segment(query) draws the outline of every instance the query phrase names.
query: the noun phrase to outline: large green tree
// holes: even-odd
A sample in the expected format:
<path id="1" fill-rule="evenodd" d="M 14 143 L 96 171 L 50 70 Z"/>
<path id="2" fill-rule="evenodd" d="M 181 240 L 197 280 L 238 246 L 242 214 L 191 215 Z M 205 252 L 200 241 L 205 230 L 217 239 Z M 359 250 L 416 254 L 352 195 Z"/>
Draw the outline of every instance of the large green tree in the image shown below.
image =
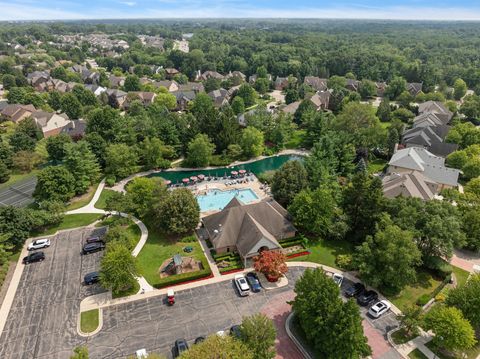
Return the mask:
<path id="1" fill-rule="evenodd" d="M 46 148 L 48 155 L 49 160 L 56 162 L 62 161 L 66 154 L 66 144 L 73 142 L 70 136 L 64 133 L 59 133 L 61 134 L 47 138 L 46 144 Z"/>
<path id="2" fill-rule="evenodd" d="M 296 297 L 292 303 L 293 310 L 308 340 L 321 358 L 329 359 L 346 358 L 359 359 L 369 355 L 371 350 L 363 333 L 362 321 L 357 305 L 352 301 L 343 302 L 340 297 L 340 291 L 335 282 L 318 267 L 316 270 L 307 269 L 302 276 L 295 284 Z"/>
<path id="3" fill-rule="evenodd" d="M 209 165 L 212 156 L 215 150 L 215 145 L 211 141 L 207 135 L 203 134 L 198 134 L 188 145 L 187 160 L 188 164 L 193 167 L 205 167 Z"/>
<path id="4" fill-rule="evenodd" d="M 243 151 L 243 155 L 248 158 L 257 157 L 261 155 L 264 149 L 264 137 L 262 132 L 257 129 L 250 126 L 243 130 L 240 142 Z"/>
<path id="5" fill-rule="evenodd" d="M 480 274 L 472 274 L 466 283 L 450 290 L 447 295 L 446 302 L 447 305 L 455 307 L 460 310 L 465 318 L 469 321 L 472 326 L 478 330 L 480 327 Z"/>
<path id="6" fill-rule="evenodd" d="M 64 164 L 65 166 L 75 178 L 75 192 L 78 194 L 82 194 L 86 192 L 90 186 L 94 184 L 100 178 L 100 167 L 96 158 L 90 149 L 88 143 L 85 141 L 80 141 L 74 144 L 70 143 L 65 146 L 66 152 L 64 160 Z"/>
<path id="7" fill-rule="evenodd" d="M 423 328 L 426 330 L 432 330 L 435 334 L 433 341 L 436 345 L 447 350 L 456 352 L 469 349 L 474 346 L 476 342 L 475 337 L 475 333 L 469 321 L 465 319 L 460 310 L 456 308 L 439 305 L 425 314 Z"/>
<path id="8" fill-rule="evenodd" d="M 357 248 L 355 259 L 361 277 L 365 282 L 374 287 L 381 288 L 390 293 L 398 293 L 408 284 L 415 283 L 416 279 L 416 268 L 421 262 L 421 253 L 418 249 L 411 232 L 403 230 L 399 227 L 393 224 L 387 214 L 377 225 L 377 230 L 374 236 L 367 236 L 365 242 Z"/>
<path id="9" fill-rule="evenodd" d="M 467 85 L 463 79 L 459 78 L 457 79 L 456 79 L 453 86 L 454 92 L 453 91 L 453 96 L 455 100 L 459 100 L 464 97 L 467 92 Z"/>
<path id="10" fill-rule="evenodd" d="M 82 109 L 82 105 L 75 95 L 72 93 L 67 93 L 63 95 L 62 96 L 60 100 L 60 106 L 61 110 L 71 119 L 74 120 L 80 118 L 82 115 L 83 110 Z"/>
<path id="11" fill-rule="evenodd" d="M 193 345 L 189 350 L 182 353 L 178 358 L 181 359 L 216 359 L 220 358 L 239 359 L 253 359 L 254 357 L 251 349 L 240 341 L 231 336 L 227 336 L 211 335 L 204 341 L 198 344 Z"/>
<path id="12" fill-rule="evenodd" d="M 63 202 L 66 202 L 74 196 L 75 192 L 75 177 L 70 173 L 66 167 L 62 166 L 51 166 L 45 168 L 38 173 L 37 178 L 37 182 L 33 196 L 37 201 L 48 200 Z"/>
<path id="13" fill-rule="evenodd" d="M 280 167 L 280 169 L 276 171 L 272 184 L 272 194 L 277 201 L 284 206 L 289 205 L 297 194 L 308 186 L 307 172 L 300 161 L 288 161 Z"/>
<path id="14" fill-rule="evenodd" d="M 137 171 L 138 156 L 135 149 L 125 144 L 111 144 L 106 148 L 105 155 L 105 160 L 106 164 L 105 173 L 114 177 L 118 179 L 124 178 Z"/>
<path id="15" fill-rule="evenodd" d="M 240 338 L 252 352 L 254 359 L 270 359 L 274 358 L 276 354 L 274 349 L 276 334 L 275 327 L 271 319 L 263 314 L 256 314 L 243 319 L 240 330 L 241 334 Z"/>
<path id="16" fill-rule="evenodd" d="M 197 200 L 190 190 L 186 189 L 177 189 L 168 192 L 168 195 L 161 201 L 157 203 L 153 211 L 158 224 L 159 228 L 168 233 L 175 234 L 184 234 L 193 231 L 197 226 L 200 220 L 200 209 Z"/>
<path id="17" fill-rule="evenodd" d="M 136 278 L 139 274 L 139 272 L 136 258 L 132 256 L 130 250 L 122 244 L 113 242 L 109 243 L 109 244 L 105 254 L 102 258 L 100 264 L 100 280 L 102 287 L 111 290 L 115 295 L 131 288 L 135 285 Z"/>

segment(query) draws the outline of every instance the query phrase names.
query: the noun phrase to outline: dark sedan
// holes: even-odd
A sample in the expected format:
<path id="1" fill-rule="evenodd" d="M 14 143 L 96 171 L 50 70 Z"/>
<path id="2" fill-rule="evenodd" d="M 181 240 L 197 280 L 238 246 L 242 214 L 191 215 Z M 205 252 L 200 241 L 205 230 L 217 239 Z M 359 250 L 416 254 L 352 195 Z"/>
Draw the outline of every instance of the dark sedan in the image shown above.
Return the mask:
<path id="1" fill-rule="evenodd" d="M 36 253 L 32 253 L 27 256 L 23 258 L 23 263 L 26 264 L 42 261 L 45 259 L 45 255 L 44 252 L 34 252 Z"/>
<path id="2" fill-rule="evenodd" d="M 350 298 L 359 296 L 360 295 L 365 291 L 365 286 L 361 283 L 354 283 L 345 290 L 345 296 Z"/>
<path id="3" fill-rule="evenodd" d="M 99 272 L 93 272 L 86 274 L 84 277 L 84 282 L 86 285 L 90 285 L 99 282 L 100 279 Z"/>
<path id="4" fill-rule="evenodd" d="M 189 349 L 188 345 L 185 339 L 177 339 L 175 342 L 175 355 L 178 356 Z"/>
<path id="5" fill-rule="evenodd" d="M 89 243 L 84 245 L 82 250 L 83 254 L 87 254 L 92 253 L 103 250 L 105 248 L 105 244 L 102 242 L 95 242 L 93 243 Z"/>
<path id="6" fill-rule="evenodd" d="M 371 290 L 367 291 L 357 297 L 357 303 L 362 306 L 367 306 L 374 302 L 376 302 L 378 299 L 378 295 L 375 291 Z"/>
<path id="7" fill-rule="evenodd" d="M 253 292 L 260 292 L 261 288 L 261 286 L 257 276 L 255 273 L 251 272 L 252 273 L 247 273 L 246 276 L 247 281 Z"/>

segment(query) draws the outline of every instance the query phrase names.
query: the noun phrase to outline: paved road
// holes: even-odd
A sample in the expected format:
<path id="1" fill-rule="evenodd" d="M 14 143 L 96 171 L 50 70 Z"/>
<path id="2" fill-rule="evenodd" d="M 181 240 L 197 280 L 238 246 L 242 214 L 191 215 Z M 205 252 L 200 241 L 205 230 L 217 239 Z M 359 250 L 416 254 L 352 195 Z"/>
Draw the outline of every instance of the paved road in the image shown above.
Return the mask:
<path id="1" fill-rule="evenodd" d="M 32 177 L 18 182 L 11 186 L 0 191 L 0 205 L 3 206 L 12 205 L 16 207 L 24 207 L 34 202 L 32 195 L 35 189 L 37 181 L 37 177 Z"/>
<path id="2" fill-rule="evenodd" d="M 4 359 L 59 358 L 68 358 L 73 347 L 83 341 L 76 333 L 77 319 L 80 301 L 85 297 L 102 291 L 98 286 L 87 287 L 80 285 L 84 275 L 98 268 L 101 252 L 84 256 L 80 255 L 82 240 L 93 230 L 74 230 L 57 235 L 51 242 L 52 246 L 44 250 L 46 257 L 45 261 L 27 265 L 24 271 L 10 312 L 0 340 L 0 358 Z M 95 229 L 94 232 L 102 233 L 105 229 Z"/>

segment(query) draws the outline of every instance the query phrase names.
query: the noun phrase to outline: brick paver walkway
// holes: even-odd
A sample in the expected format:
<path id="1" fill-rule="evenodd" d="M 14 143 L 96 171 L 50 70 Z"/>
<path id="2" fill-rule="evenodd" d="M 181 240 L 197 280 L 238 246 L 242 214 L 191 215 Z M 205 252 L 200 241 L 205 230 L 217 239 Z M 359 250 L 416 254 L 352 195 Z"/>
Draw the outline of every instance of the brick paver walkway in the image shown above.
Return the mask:
<path id="1" fill-rule="evenodd" d="M 364 333 L 368 340 L 368 343 L 372 350 L 372 358 L 380 358 L 392 349 L 384 338 L 367 320 L 362 320 L 362 324 L 364 331 Z"/>
<path id="2" fill-rule="evenodd" d="M 291 311 L 291 306 L 285 302 L 294 300 L 295 295 L 293 291 L 288 291 L 288 292 L 280 294 L 271 300 L 262 308 L 261 312 L 268 316 L 274 322 L 277 332 L 277 337 L 275 343 L 276 353 L 277 351 L 276 359 L 303 359 L 303 356 L 292 341 L 288 336 L 285 327 L 285 322 L 288 315 Z"/>

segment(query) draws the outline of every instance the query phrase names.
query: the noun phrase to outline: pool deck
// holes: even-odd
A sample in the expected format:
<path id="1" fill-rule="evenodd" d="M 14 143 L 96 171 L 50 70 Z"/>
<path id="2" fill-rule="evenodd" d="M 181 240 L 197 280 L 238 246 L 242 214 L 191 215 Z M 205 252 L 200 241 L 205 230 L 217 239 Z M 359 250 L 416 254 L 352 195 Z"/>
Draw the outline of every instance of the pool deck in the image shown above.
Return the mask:
<path id="1" fill-rule="evenodd" d="M 231 179 L 215 181 L 216 182 L 201 182 L 194 186 L 186 187 L 191 189 L 194 195 L 200 195 L 205 194 L 205 192 L 213 189 L 217 190 L 224 191 L 239 189 L 251 189 L 255 194 L 258 198 L 258 200 L 254 200 L 248 203 L 255 203 L 260 201 L 271 196 L 269 194 L 269 189 L 265 190 L 264 185 L 254 176 L 250 176 L 255 179 L 246 183 L 239 183 L 232 185 L 228 185 L 225 183 L 233 181 Z M 218 210 L 209 211 L 201 212 L 200 215 L 201 218 L 212 214 L 218 212 Z"/>

